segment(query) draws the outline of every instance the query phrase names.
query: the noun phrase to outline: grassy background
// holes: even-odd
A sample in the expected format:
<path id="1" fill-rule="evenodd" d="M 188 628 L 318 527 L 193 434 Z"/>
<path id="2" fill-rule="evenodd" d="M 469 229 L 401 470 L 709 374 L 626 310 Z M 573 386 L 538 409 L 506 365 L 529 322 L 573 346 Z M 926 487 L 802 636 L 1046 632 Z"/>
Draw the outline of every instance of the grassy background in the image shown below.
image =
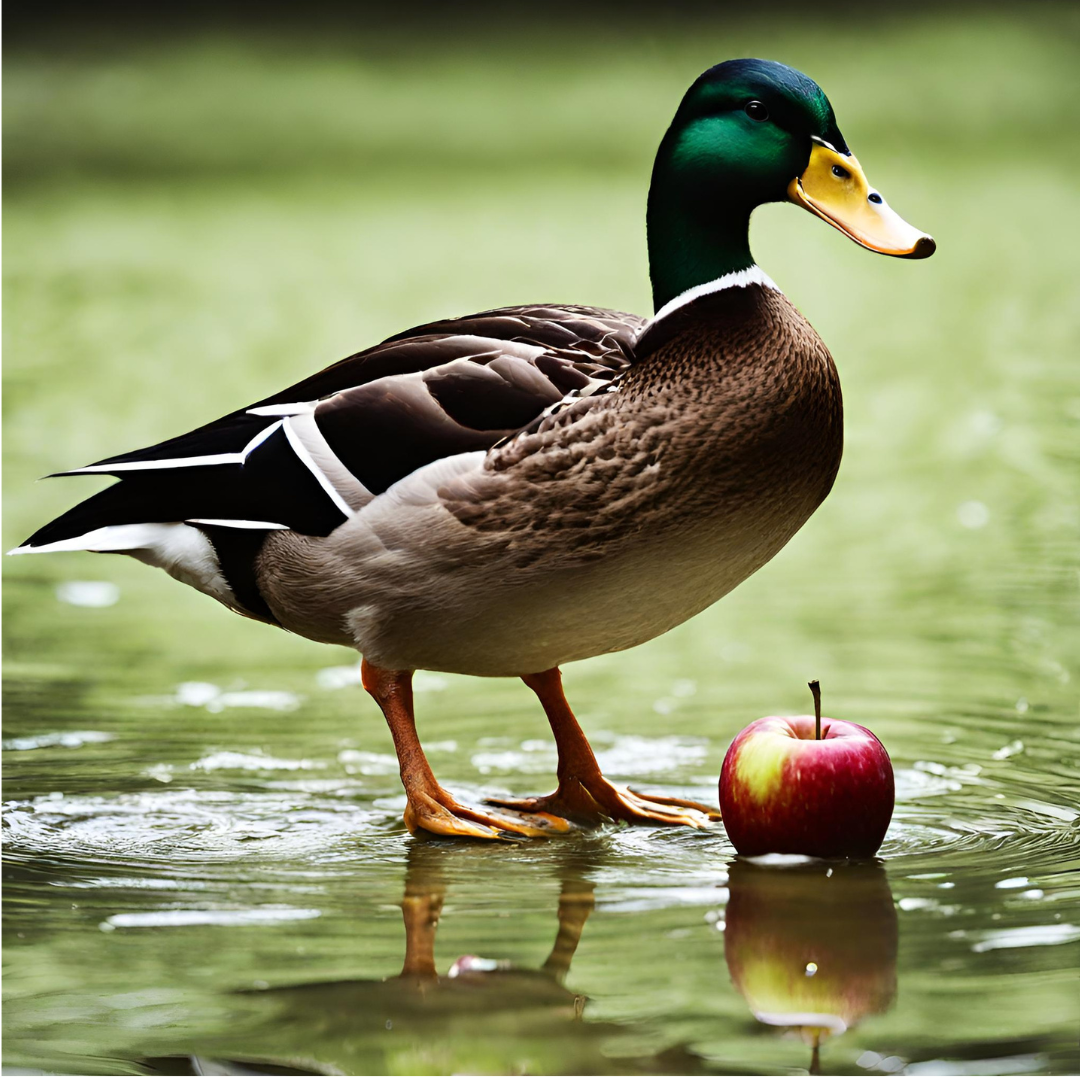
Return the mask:
<path id="1" fill-rule="evenodd" d="M 652 153 L 682 91 L 700 70 L 723 56 L 777 56 L 817 76 L 830 95 L 848 141 L 894 207 L 939 239 L 936 258 L 920 265 L 874 257 L 790 206 L 767 206 L 754 217 L 754 253 L 822 333 L 841 369 L 847 408 L 847 455 L 833 497 L 769 570 L 724 603 L 732 636 L 771 652 L 777 629 L 758 626 L 762 601 L 832 632 L 830 642 L 801 640 L 792 666 L 828 670 L 843 621 L 884 625 L 892 616 L 948 618 L 982 609 L 999 645 L 1001 610 L 1041 574 L 1036 602 L 1055 612 L 1077 598 L 1067 546 L 1076 537 L 1075 432 L 1080 410 L 1076 350 L 1077 98 L 1065 92 L 1076 64 L 1077 13 L 1066 7 L 1032 5 L 1016 11 L 805 16 L 749 21 L 698 13 L 660 23 L 470 24 L 448 39 L 440 26 L 335 26 L 118 35 L 93 27 L 68 36 L 22 35 L 7 55 L 5 75 L 5 545 L 10 546 L 93 487 L 93 482 L 32 480 L 203 423 L 409 324 L 498 305 L 552 298 L 649 311 L 643 213 Z M 225 641 L 235 657 L 297 656 L 298 643 L 264 627 L 240 627 L 199 597 L 129 561 L 77 555 L 8 562 L 10 659 L 96 649 L 96 630 L 57 642 L 57 627 L 31 617 L 44 587 L 57 578 L 109 576 L 122 584 L 133 627 L 170 649 L 181 633 L 188 663 L 218 656 Z M 856 636 L 846 670 L 897 669 L 872 650 L 904 648 L 889 635 Z M 956 507 L 973 499 L 989 508 L 990 525 L 976 532 L 957 523 Z M 837 593 L 838 570 L 860 583 Z"/>

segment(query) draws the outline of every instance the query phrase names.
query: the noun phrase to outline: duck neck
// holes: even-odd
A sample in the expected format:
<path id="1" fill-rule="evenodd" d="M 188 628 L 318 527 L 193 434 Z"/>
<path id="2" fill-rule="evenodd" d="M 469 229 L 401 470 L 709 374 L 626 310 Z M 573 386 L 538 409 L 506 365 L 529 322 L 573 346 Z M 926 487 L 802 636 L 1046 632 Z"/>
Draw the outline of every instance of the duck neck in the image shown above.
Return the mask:
<path id="1" fill-rule="evenodd" d="M 749 199 L 739 197 L 739 193 L 716 190 L 698 198 L 678 182 L 678 176 L 658 156 L 649 193 L 647 215 L 648 249 L 654 308 L 657 312 L 671 300 L 690 289 L 754 265 L 748 237 L 750 215 L 754 207 Z"/>

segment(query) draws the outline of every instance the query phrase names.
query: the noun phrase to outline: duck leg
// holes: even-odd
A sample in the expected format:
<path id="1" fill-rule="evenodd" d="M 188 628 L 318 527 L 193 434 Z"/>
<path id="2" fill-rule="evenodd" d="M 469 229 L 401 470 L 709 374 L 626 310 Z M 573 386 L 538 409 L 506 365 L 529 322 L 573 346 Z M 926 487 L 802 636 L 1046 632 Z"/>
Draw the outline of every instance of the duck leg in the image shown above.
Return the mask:
<path id="1" fill-rule="evenodd" d="M 456 801 L 436 780 L 420 744 L 415 727 L 411 681 L 412 671 L 394 671 L 378 668 L 365 659 L 362 663 L 362 683 L 383 711 L 393 738 L 408 802 L 404 816 L 406 827 L 413 833 L 424 831 L 440 835 L 490 839 L 549 836 L 568 831 L 571 827 L 568 822 L 547 812 L 533 814 L 503 813 L 478 810 Z"/>
<path id="2" fill-rule="evenodd" d="M 680 825 L 703 827 L 711 820 L 720 820 L 720 810 L 696 802 L 663 796 L 647 796 L 613 784 L 602 775 L 593 752 L 564 695 L 558 667 L 521 678 L 537 694 L 549 720 L 558 750 L 558 788 L 553 794 L 539 798 L 515 800 L 487 800 L 494 805 L 533 814 L 550 813 L 594 823 L 607 819 L 638 823 Z"/>

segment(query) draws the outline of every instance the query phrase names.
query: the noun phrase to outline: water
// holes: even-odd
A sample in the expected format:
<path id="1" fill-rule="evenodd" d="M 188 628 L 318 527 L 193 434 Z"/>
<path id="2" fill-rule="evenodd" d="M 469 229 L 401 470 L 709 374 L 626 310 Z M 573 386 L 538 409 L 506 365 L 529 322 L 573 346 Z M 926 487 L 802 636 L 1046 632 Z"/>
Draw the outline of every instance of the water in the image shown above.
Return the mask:
<path id="1" fill-rule="evenodd" d="M 791 209 L 769 208 L 754 225 L 757 258 L 809 315 L 837 356 L 848 410 L 846 458 L 832 496 L 777 560 L 706 614 L 641 649 L 568 667 L 566 689 L 610 776 L 638 787 L 710 801 L 729 740 L 757 715 L 808 711 L 807 678 L 822 679 L 825 712 L 871 726 L 894 757 L 897 811 L 878 861 L 860 865 L 739 861 L 722 832 L 610 827 L 553 841 L 490 846 L 410 839 L 389 737 L 349 655 L 240 620 L 133 560 L 79 554 L 5 563 L 4 1067 L 106 1073 L 211 1071 L 229 1062 L 303 1072 L 666 1072 L 1009 1073 L 1080 1071 L 1080 762 L 1076 332 L 1069 244 L 1079 222 L 1073 142 L 1040 137 L 1040 170 L 1016 169 L 1015 148 L 1070 103 L 1054 89 L 1075 66 L 1068 35 L 1042 8 L 1040 17 L 911 21 L 901 33 L 791 25 L 655 37 L 628 29 L 617 56 L 543 42 L 508 68 L 482 43 L 431 64 L 324 49 L 320 59 L 229 41 L 124 46 L 119 56 L 67 51 L 64 65 L 25 52 L 9 68 L 6 294 L 6 547 L 91 487 L 34 477 L 188 427 L 422 318 L 532 298 L 563 297 L 647 309 L 640 218 L 651 147 L 686 79 L 722 54 L 790 56 L 827 82 L 849 142 L 900 211 L 939 238 L 939 255 L 918 266 L 871 258 Z M 417 682 L 418 725 L 438 777 L 462 796 L 548 791 L 555 763 L 546 722 L 530 693 L 518 683 L 424 674 Z M 933 110 L 900 89 L 907 56 L 932 50 Z M 491 183 L 487 159 L 454 154 L 481 141 L 521 149 Z M 276 93 L 330 125 L 272 123 L 264 104 Z M 437 133 L 393 125 L 429 94 Z M 523 144 L 509 101 L 544 101 Z M 620 120 L 598 130 L 583 103 L 599 100 Z M 1011 73 L 977 102 L 986 64 Z M 1034 185 L 1020 216 L 1005 212 L 1020 185 Z M 597 140 L 604 152 L 584 167 L 575 148 Z M 228 103 L 216 128 L 199 110 Z"/>
<path id="2" fill-rule="evenodd" d="M 257 690 L 188 684 L 160 696 L 139 693 L 157 665 L 107 658 L 93 676 L 100 695 L 57 672 L 10 679 L 6 796 L 5 1053 L 8 1064 L 68 1071 L 183 1071 L 194 1058 L 351 1073 L 414 1071 L 688 1072 L 789 1070 L 808 1067 L 815 1050 L 823 1072 L 1034 1071 L 1075 1069 L 1075 981 L 1080 942 L 1076 727 L 1047 707 L 924 709 L 883 700 L 852 718 L 875 721 L 897 764 L 898 808 L 879 860 L 869 864 L 760 865 L 736 858 L 723 832 L 606 827 L 562 840 L 493 846 L 410 839 L 399 822 L 403 799 L 378 718 L 339 669 L 301 675 L 263 669 Z M 571 667 L 568 680 L 611 776 L 642 786 L 711 801 L 727 734 L 743 719 L 687 679 L 660 682 L 654 702 L 609 686 L 610 677 L 636 669 L 627 656 Z M 418 709 L 438 775 L 465 796 L 546 790 L 554 761 L 534 705 L 511 685 L 443 676 L 422 682 Z M 724 624 L 719 611 L 679 635 L 698 638 Z M 652 647 L 661 667 L 681 660 L 666 640 Z M 338 708 L 362 715 L 362 724 L 339 722 Z M 119 693 L 125 666 L 135 692 Z"/>

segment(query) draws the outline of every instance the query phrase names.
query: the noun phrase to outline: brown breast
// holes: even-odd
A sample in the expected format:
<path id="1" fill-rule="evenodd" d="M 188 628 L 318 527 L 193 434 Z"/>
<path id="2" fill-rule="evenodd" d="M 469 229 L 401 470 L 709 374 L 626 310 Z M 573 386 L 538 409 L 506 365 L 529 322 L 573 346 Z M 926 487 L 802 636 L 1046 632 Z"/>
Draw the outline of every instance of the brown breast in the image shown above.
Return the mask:
<path id="1" fill-rule="evenodd" d="M 753 284 L 701 298 L 646 328 L 639 341 L 633 365 L 620 376 L 611 392 L 579 400 L 489 454 L 486 480 L 466 491 L 446 491 L 442 497 L 459 520 L 482 532 L 496 531 L 517 539 L 521 560 L 531 562 L 550 558 L 599 559 L 647 534 L 692 527 L 709 518 L 721 529 L 728 519 L 753 515 L 762 535 L 776 533 L 780 547 L 829 493 L 838 468 L 842 449 L 842 406 L 838 376 L 827 349 L 809 324 L 780 292 Z"/>
<path id="2" fill-rule="evenodd" d="M 646 329 L 638 343 L 637 361 L 623 379 L 619 410 L 652 417 L 663 436 L 663 452 L 680 467 L 672 481 L 698 490 L 696 497 L 688 490 L 682 509 L 691 512 L 721 492 L 728 498 L 762 499 L 766 494 L 785 495 L 807 505 L 807 516 L 826 497 L 836 476 L 843 448 L 842 399 L 838 376 L 830 354 L 817 333 L 782 293 L 759 284 L 704 296 Z"/>

